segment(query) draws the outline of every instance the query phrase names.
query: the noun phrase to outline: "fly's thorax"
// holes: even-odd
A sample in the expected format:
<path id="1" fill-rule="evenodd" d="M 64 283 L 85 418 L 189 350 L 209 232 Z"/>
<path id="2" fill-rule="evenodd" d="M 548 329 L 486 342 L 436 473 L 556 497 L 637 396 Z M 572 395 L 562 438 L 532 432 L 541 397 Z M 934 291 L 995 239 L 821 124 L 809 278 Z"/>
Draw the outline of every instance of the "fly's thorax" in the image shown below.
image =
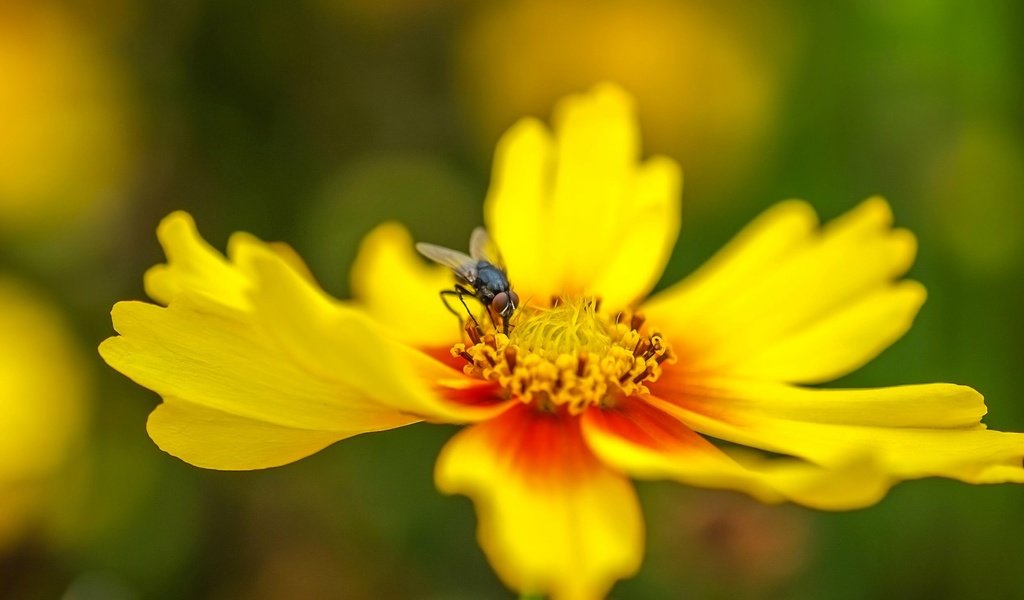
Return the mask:
<path id="1" fill-rule="evenodd" d="M 501 269 L 486 261 L 479 261 L 476 267 L 476 272 L 477 280 L 473 285 L 488 298 L 493 298 L 496 294 L 510 290 L 510 284 L 507 276 Z"/>
<path id="2" fill-rule="evenodd" d="M 510 333 L 506 335 L 496 331 L 474 334 L 470 344 L 455 344 L 451 355 L 463 358 L 467 363 L 464 369 L 467 374 L 499 383 L 507 395 L 546 410 L 564 409 L 576 415 L 590 406 L 610 406 L 620 397 L 649 394 L 645 383 L 656 381 L 661 373 L 661 362 L 673 359 L 673 354 L 662 336 L 645 327 L 641 316 L 626 312 L 607 314 L 599 312 L 597 302 L 588 299 L 556 303 L 550 307 L 525 306 L 517 310 Z"/>

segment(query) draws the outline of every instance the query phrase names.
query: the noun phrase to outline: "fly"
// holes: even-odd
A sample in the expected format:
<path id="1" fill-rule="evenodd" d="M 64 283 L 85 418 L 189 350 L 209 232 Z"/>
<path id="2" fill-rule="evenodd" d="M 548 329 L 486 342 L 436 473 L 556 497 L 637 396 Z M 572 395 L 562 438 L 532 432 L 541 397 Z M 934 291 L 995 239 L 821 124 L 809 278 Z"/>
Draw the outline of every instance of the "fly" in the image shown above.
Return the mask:
<path id="1" fill-rule="evenodd" d="M 461 315 L 449 305 L 447 298 L 455 295 L 462 304 L 473 323 L 479 330 L 479 324 L 464 300 L 464 296 L 470 296 L 476 299 L 487 309 L 493 324 L 497 327 L 494 315 L 497 314 L 502 320 L 502 329 L 504 334 L 508 334 L 510 318 L 519 304 L 519 297 L 512 289 L 500 256 L 484 227 L 478 227 L 473 230 L 470 240 L 469 255 L 449 248 L 427 243 L 417 243 L 416 248 L 421 254 L 433 261 L 448 267 L 452 270 L 456 278 L 454 289 L 440 291 L 440 295 L 447 309 L 462 320 Z"/>

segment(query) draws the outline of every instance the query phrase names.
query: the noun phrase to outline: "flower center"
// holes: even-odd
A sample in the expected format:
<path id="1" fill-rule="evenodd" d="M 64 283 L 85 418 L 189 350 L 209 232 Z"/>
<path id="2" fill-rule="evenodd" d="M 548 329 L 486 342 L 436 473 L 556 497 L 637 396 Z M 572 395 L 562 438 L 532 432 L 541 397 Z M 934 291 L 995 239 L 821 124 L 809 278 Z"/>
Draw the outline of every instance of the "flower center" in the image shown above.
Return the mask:
<path id="1" fill-rule="evenodd" d="M 463 370 L 469 375 L 499 383 L 508 395 L 551 412 L 563 408 L 576 415 L 590 406 L 610 406 L 620 397 L 648 394 L 645 382 L 654 382 L 660 377 L 662 361 L 675 359 L 672 352 L 660 334 L 646 332 L 642 315 L 625 312 L 608 315 L 599 313 L 596 301 L 581 300 L 569 303 L 556 302 L 549 308 L 525 306 L 517 310 L 512 328 L 508 336 L 492 329 L 482 332 L 471 326 L 467 329 L 473 344 L 456 343 L 451 350 L 453 356 L 463 358 L 467 363 Z"/>

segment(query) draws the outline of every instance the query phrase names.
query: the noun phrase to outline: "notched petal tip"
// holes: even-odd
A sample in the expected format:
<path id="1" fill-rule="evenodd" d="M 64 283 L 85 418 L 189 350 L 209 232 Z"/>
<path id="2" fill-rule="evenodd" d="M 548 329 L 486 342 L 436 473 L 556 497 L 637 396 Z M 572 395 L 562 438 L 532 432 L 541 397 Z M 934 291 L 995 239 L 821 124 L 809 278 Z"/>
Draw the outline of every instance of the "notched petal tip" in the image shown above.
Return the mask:
<path id="1" fill-rule="evenodd" d="M 917 238 L 915 234 L 909 230 L 904 228 L 899 228 L 889 231 L 889 238 L 894 259 L 894 272 L 905 273 L 913 264 L 916 258 L 918 247 Z"/>
<path id="2" fill-rule="evenodd" d="M 156 230 L 157 238 L 167 258 L 168 263 L 159 264 L 149 268 L 144 274 L 143 279 L 144 288 L 148 296 L 163 304 L 167 304 L 179 288 L 169 263 L 177 258 L 184 257 L 187 253 L 184 249 L 187 245 L 201 239 L 192 216 L 187 212 L 179 210 L 173 212 L 161 219 Z"/>
<path id="3" fill-rule="evenodd" d="M 551 135 L 544 123 L 537 117 L 523 117 L 514 123 L 500 138 L 496 149 L 495 164 L 497 165 L 507 153 L 514 150 L 520 145 L 530 147 L 551 141 Z"/>
<path id="4" fill-rule="evenodd" d="M 633 98 L 617 84 L 601 83 L 586 92 L 564 98 L 553 111 L 551 132 L 535 118 L 520 121 L 504 135 L 496 153 L 493 180 L 484 209 L 489 230 L 504 254 L 509 275 L 522 298 L 548 298 L 555 296 L 601 296 L 608 304 L 622 308 L 634 305 L 656 285 L 677 237 L 682 176 L 679 166 L 665 156 L 641 162 L 640 134 Z"/>
<path id="5" fill-rule="evenodd" d="M 202 238 L 191 215 L 183 211 L 175 211 L 163 219 L 157 227 L 157 236 L 167 258 L 166 263 L 157 265 L 149 269 L 144 276 L 144 285 L 147 295 L 163 305 L 168 305 L 179 292 L 202 293 L 218 299 L 223 303 L 241 307 L 245 305 L 244 290 L 246 283 L 244 276 L 238 272 L 223 255 Z"/>
<path id="6" fill-rule="evenodd" d="M 163 243 L 168 240 L 172 240 L 182 234 L 190 234 L 194 236 L 198 236 L 198 233 L 195 221 L 191 214 L 183 210 L 176 210 L 163 217 L 157 227 L 157 237 Z"/>
<path id="7" fill-rule="evenodd" d="M 861 232 L 872 231 L 879 231 L 891 228 L 894 221 L 894 215 L 888 202 L 880 196 L 872 196 L 856 205 L 856 206 L 827 223 L 823 228 L 825 233 L 835 232 L 839 230 L 844 230 Z"/>
<path id="8" fill-rule="evenodd" d="M 556 129 L 575 119 L 591 120 L 622 119 L 633 120 L 636 111 L 635 100 L 622 86 L 612 82 L 604 81 L 593 86 L 586 92 L 565 97 L 556 104 L 552 119 Z"/>
<path id="9" fill-rule="evenodd" d="M 692 428 L 719 439 L 803 459 L 831 470 L 840 468 L 854 457 L 866 456 L 891 483 L 925 477 L 947 477 L 971 483 L 995 483 L 1003 481 L 1021 481 L 1024 475 L 1020 460 L 1024 454 L 1024 434 L 987 430 L 979 421 L 986 410 L 981 395 L 969 387 L 946 384 L 932 384 L 856 390 L 795 388 L 769 383 L 731 381 L 723 383 L 717 390 L 691 388 L 688 392 L 669 398 L 669 410 Z M 712 409 L 728 417 L 712 416 Z"/>
<path id="10" fill-rule="evenodd" d="M 144 314 L 149 311 L 156 311 L 163 310 L 163 308 L 146 302 L 133 300 L 115 302 L 110 312 L 111 319 L 114 330 L 120 334 L 124 332 L 131 322 L 138 320 L 140 314 Z M 118 338 L 115 336 L 104 341 L 109 342 Z"/>
<path id="11" fill-rule="evenodd" d="M 650 300 L 641 310 L 670 334 L 685 340 L 691 359 L 686 365 L 695 372 L 725 372 L 802 383 L 823 382 L 842 375 L 870 360 L 907 331 L 925 296 L 917 284 L 900 285 L 899 281 L 915 260 L 917 244 L 914 235 L 903 228 L 892 229 L 893 215 L 887 201 L 874 196 L 821 227 L 811 207 L 802 201 L 785 201 L 759 216 L 695 274 Z"/>
<path id="12" fill-rule="evenodd" d="M 907 296 L 909 303 L 916 305 L 916 308 L 920 308 L 926 301 L 928 296 L 927 289 L 922 283 L 915 280 L 902 280 L 895 285 L 899 291 Z"/>
<path id="13" fill-rule="evenodd" d="M 97 351 L 101 358 L 110 366 L 116 369 L 116 367 L 112 362 L 112 360 L 116 360 L 117 347 L 120 336 L 115 335 L 104 339 L 97 347 Z"/>
<path id="14" fill-rule="evenodd" d="M 756 225 L 778 227 L 783 223 L 790 222 L 802 225 L 801 229 L 811 230 L 820 224 L 820 220 L 816 210 L 811 203 L 801 198 L 788 198 L 769 207 L 752 221 L 750 226 Z"/>
<path id="15" fill-rule="evenodd" d="M 873 214 L 875 218 L 873 220 L 887 227 L 891 226 L 894 221 L 894 214 L 890 203 L 882 195 L 873 195 L 862 201 L 858 208 Z"/>
<path id="16" fill-rule="evenodd" d="M 353 290 L 353 294 L 357 299 L 366 295 L 379 268 L 379 263 L 382 253 L 396 252 L 398 248 L 413 247 L 414 241 L 407 228 L 399 222 L 393 221 L 386 221 L 377 225 L 360 241 L 355 260 L 350 271 L 350 284 Z"/>

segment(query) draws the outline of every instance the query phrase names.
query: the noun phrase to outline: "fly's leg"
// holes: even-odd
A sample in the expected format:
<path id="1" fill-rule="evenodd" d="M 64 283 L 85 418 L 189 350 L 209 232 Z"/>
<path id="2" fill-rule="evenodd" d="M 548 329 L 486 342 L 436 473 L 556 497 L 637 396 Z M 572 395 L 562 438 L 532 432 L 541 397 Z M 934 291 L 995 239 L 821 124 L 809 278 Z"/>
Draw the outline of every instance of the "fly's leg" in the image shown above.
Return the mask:
<path id="1" fill-rule="evenodd" d="M 494 311 L 489 308 L 490 307 L 485 307 L 489 316 L 495 331 L 499 330 L 498 329 L 498 325 L 495 319 L 494 315 Z M 507 335 L 507 328 L 502 332 Z"/>
<path id="2" fill-rule="evenodd" d="M 468 296 L 479 301 L 474 293 L 458 283 L 455 286 L 454 292 L 458 297 L 478 332 L 482 331 L 478 322 L 468 307 L 464 300 L 464 296 Z"/>
<path id="3" fill-rule="evenodd" d="M 454 315 L 456 316 L 460 324 L 461 329 L 463 326 L 464 320 L 460 312 L 453 308 L 449 303 L 447 298 L 450 296 L 460 296 L 460 301 L 461 299 L 460 294 L 452 290 L 443 290 L 439 294 L 446 309 Z M 465 305 L 464 301 L 462 305 Z"/>
<path id="4" fill-rule="evenodd" d="M 456 296 L 459 300 L 473 324 L 478 332 L 481 331 L 479 324 L 475 317 L 470 310 L 464 299 L 466 295 L 475 298 L 476 295 L 457 283 L 454 290 L 443 290 L 439 294 L 447 310 L 456 316 L 459 320 L 460 338 L 464 329 L 465 322 L 460 313 L 450 305 L 447 299 L 450 296 Z"/>

